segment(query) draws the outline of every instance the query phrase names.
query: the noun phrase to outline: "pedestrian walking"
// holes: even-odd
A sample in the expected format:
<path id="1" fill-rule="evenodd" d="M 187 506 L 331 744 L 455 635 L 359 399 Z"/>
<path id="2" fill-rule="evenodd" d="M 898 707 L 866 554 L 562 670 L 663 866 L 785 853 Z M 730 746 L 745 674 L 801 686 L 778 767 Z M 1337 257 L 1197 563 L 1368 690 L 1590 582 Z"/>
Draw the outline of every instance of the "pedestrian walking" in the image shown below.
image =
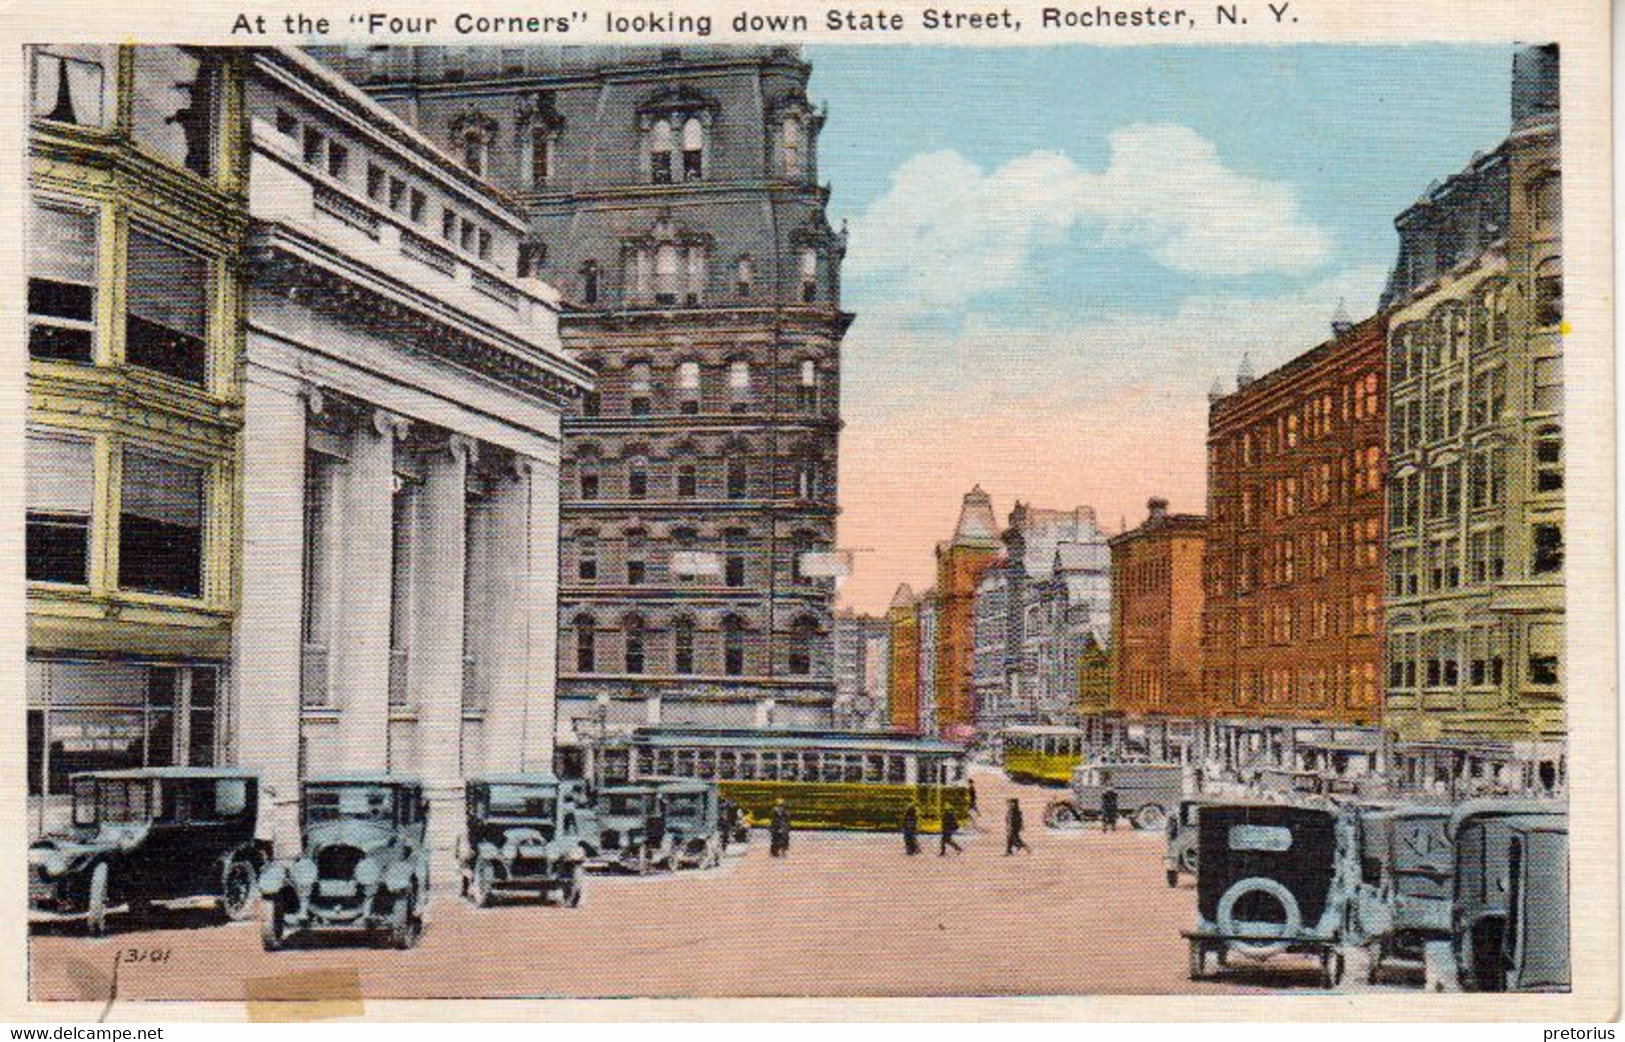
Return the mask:
<path id="1" fill-rule="evenodd" d="M 1118 796 L 1114 788 L 1106 788 L 1101 795 L 1101 812 L 1103 831 L 1115 831 L 1119 809 Z"/>
<path id="2" fill-rule="evenodd" d="M 1032 853 L 1030 846 L 1026 844 L 1022 836 L 1024 825 L 1024 818 L 1017 798 L 1009 798 L 1006 818 L 1007 834 L 1005 856 L 1011 856 L 1018 849 L 1030 854 Z"/>
<path id="3" fill-rule="evenodd" d="M 790 848 L 791 828 L 790 818 L 782 799 L 775 803 L 772 813 L 770 828 L 771 839 L 770 846 L 770 854 L 775 857 L 786 857 Z"/>
<path id="4" fill-rule="evenodd" d="M 718 812 L 722 849 L 725 853 L 733 838 L 737 823 L 738 808 L 727 796 L 719 798 Z"/>
<path id="5" fill-rule="evenodd" d="M 978 804 L 977 791 L 975 786 L 974 779 L 967 775 L 966 779 L 968 794 L 968 815 L 973 819 L 977 816 L 978 808 Z"/>
<path id="6" fill-rule="evenodd" d="M 665 842 L 667 829 L 666 810 L 664 797 L 657 797 L 645 819 L 643 864 L 651 867 L 660 856 Z"/>
<path id="7" fill-rule="evenodd" d="M 959 828 L 959 821 L 957 815 L 952 808 L 948 807 L 943 810 L 941 821 L 939 856 L 946 856 L 949 848 L 959 853 L 964 852 L 954 838 Z"/>
<path id="8" fill-rule="evenodd" d="M 904 811 L 901 821 L 901 826 L 906 856 L 913 856 L 920 853 L 920 846 L 918 836 L 918 803 L 911 802 Z"/>

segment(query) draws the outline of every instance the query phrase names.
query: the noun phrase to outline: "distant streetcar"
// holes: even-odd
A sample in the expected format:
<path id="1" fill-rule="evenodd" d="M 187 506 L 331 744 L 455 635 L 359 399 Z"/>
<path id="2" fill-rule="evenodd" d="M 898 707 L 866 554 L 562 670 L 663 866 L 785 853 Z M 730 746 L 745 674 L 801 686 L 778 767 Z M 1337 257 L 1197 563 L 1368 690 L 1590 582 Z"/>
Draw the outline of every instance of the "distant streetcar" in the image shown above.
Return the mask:
<path id="1" fill-rule="evenodd" d="M 1083 761 L 1085 749 L 1085 734 L 1081 729 L 1053 726 L 1012 726 L 1001 732 L 1002 764 L 1005 773 L 1012 781 L 1064 786 L 1070 783 L 1074 769 Z"/>
<path id="2" fill-rule="evenodd" d="M 626 736 L 609 739 L 599 750 L 601 781 L 606 784 L 670 777 L 716 779 L 721 792 L 760 826 L 767 822 L 776 803 L 782 799 L 794 827 L 818 829 L 894 830 L 911 800 L 918 803 L 921 831 L 939 831 L 944 810 L 952 808 L 961 822 L 968 820 L 969 792 L 966 783 L 966 750 L 955 744 L 897 732 L 874 732 L 669 726 L 639 728 Z"/>

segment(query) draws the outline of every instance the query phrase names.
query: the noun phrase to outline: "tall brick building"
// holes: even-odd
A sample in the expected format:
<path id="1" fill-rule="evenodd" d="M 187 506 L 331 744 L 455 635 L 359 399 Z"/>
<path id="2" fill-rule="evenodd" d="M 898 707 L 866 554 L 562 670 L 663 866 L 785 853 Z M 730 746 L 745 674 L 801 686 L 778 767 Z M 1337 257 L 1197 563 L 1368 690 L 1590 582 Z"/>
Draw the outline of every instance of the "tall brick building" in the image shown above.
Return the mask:
<path id="1" fill-rule="evenodd" d="M 839 308 L 839 271 L 846 239 L 826 222 L 827 187 L 818 184 L 817 140 L 824 118 L 805 95 L 810 66 L 788 47 L 581 48 L 407 47 L 323 51 L 325 59 L 523 205 L 531 225 L 517 271 L 558 286 L 568 303 L 561 330 L 567 351 L 597 372 L 599 388 L 564 425 L 558 719 L 562 741 L 587 728 L 644 722 L 828 726 L 833 702 L 832 581 L 815 564 L 834 542 L 840 343 L 851 318 Z M 429 258 L 448 241 L 479 251 L 479 232 L 426 212 L 420 237 Z M 418 205 L 383 178 L 369 188 L 410 211 Z"/>
<path id="2" fill-rule="evenodd" d="M 1387 409 L 1384 368 L 1385 322 L 1380 315 L 1355 325 L 1336 321 L 1333 338 L 1228 395 L 1214 397 L 1209 413 L 1208 536 L 1204 574 L 1203 697 L 1212 715 L 1373 724 L 1381 714 L 1384 432 Z"/>
<path id="3" fill-rule="evenodd" d="M 888 684 L 888 719 L 891 727 L 917 733 L 922 729 L 920 609 L 912 589 L 905 583 L 899 586 L 888 609 L 887 622 L 889 627 Z"/>
<path id="4" fill-rule="evenodd" d="M 1154 497 L 1148 501 L 1148 518 L 1139 527 L 1110 538 L 1112 603 L 1111 610 L 1112 709 L 1126 716 L 1196 717 L 1203 715 L 1201 677 L 1203 590 L 1202 572 L 1207 519 L 1200 515 L 1169 513 L 1167 500 Z"/>
<path id="5" fill-rule="evenodd" d="M 947 738 L 965 738 L 973 734 L 976 722 L 973 669 L 974 657 L 974 622 L 976 589 L 985 571 L 996 562 L 1002 546 L 990 498 L 978 485 L 963 498 L 961 514 L 952 539 L 939 543 L 936 549 L 937 565 L 937 626 L 935 674 L 937 732 Z"/>

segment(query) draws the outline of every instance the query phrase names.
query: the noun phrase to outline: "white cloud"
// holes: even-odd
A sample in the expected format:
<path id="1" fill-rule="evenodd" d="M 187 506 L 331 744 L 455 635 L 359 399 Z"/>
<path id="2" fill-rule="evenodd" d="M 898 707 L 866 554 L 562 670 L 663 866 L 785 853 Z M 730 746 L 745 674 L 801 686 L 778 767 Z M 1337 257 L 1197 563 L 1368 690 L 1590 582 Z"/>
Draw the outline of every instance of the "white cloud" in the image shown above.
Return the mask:
<path id="1" fill-rule="evenodd" d="M 1077 228 L 1095 232 L 1099 246 L 1140 249 L 1171 271 L 1201 274 L 1309 273 L 1326 260 L 1332 248 L 1327 234 L 1300 215 L 1291 185 L 1249 177 L 1224 165 L 1211 141 L 1183 126 L 1136 124 L 1115 131 L 1110 138 L 1110 160 L 1104 172 L 1085 171 L 1060 152 L 1040 151 L 1018 157 L 988 173 L 953 150 L 916 155 L 895 171 L 890 191 L 856 219 L 847 267 L 850 277 L 884 279 L 905 300 L 921 308 L 938 308 L 981 292 L 1015 286 L 1036 248 L 1057 242 Z"/>

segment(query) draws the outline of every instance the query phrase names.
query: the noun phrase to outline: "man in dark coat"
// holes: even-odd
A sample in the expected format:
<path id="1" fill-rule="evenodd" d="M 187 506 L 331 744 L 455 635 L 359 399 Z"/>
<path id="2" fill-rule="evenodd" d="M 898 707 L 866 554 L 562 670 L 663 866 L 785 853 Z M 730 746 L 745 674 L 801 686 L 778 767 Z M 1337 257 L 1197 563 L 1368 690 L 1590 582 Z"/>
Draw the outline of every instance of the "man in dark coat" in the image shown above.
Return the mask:
<path id="1" fill-rule="evenodd" d="M 781 800 L 776 802 L 773 809 L 770 830 L 771 837 L 770 852 L 773 857 L 783 857 L 787 855 L 790 846 L 791 826 L 790 819 L 784 802 Z"/>
<path id="2" fill-rule="evenodd" d="M 737 823 L 738 810 L 736 805 L 726 797 L 719 797 L 718 816 L 719 830 L 721 834 L 721 847 L 725 853 L 733 839 Z"/>
<path id="3" fill-rule="evenodd" d="M 975 786 L 974 779 L 967 775 L 966 781 L 968 796 L 968 816 L 974 819 L 978 811 L 978 806 L 977 791 Z"/>
<path id="4" fill-rule="evenodd" d="M 1115 831 L 1118 814 L 1118 795 L 1114 789 L 1108 788 L 1101 793 L 1101 812 L 1103 831 Z"/>
<path id="5" fill-rule="evenodd" d="M 946 807 L 942 812 L 939 852 L 939 856 L 946 856 L 950 847 L 957 852 L 963 853 L 962 849 L 954 839 L 959 827 L 959 822 L 956 812 L 950 807 Z"/>
<path id="6" fill-rule="evenodd" d="M 1024 825 L 1024 819 L 1018 799 L 1010 798 L 1008 802 L 1007 817 L 1007 829 L 1006 856 L 1010 856 L 1018 849 L 1031 854 L 1032 850 L 1022 837 L 1022 832 Z"/>
<path id="7" fill-rule="evenodd" d="M 918 807 L 916 803 L 911 802 L 904 811 L 901 825 L 906 855 L 913 856 L 920 853 L 920 846 L 918 838 Z"/>
<path id="8" fill-rule="evenodd" d="M 665 840 L 667 828 L 665 798 L 657 796 L 645 821 L 644 842 L 646 857 L 652 862 L 659 854 Z"/>

